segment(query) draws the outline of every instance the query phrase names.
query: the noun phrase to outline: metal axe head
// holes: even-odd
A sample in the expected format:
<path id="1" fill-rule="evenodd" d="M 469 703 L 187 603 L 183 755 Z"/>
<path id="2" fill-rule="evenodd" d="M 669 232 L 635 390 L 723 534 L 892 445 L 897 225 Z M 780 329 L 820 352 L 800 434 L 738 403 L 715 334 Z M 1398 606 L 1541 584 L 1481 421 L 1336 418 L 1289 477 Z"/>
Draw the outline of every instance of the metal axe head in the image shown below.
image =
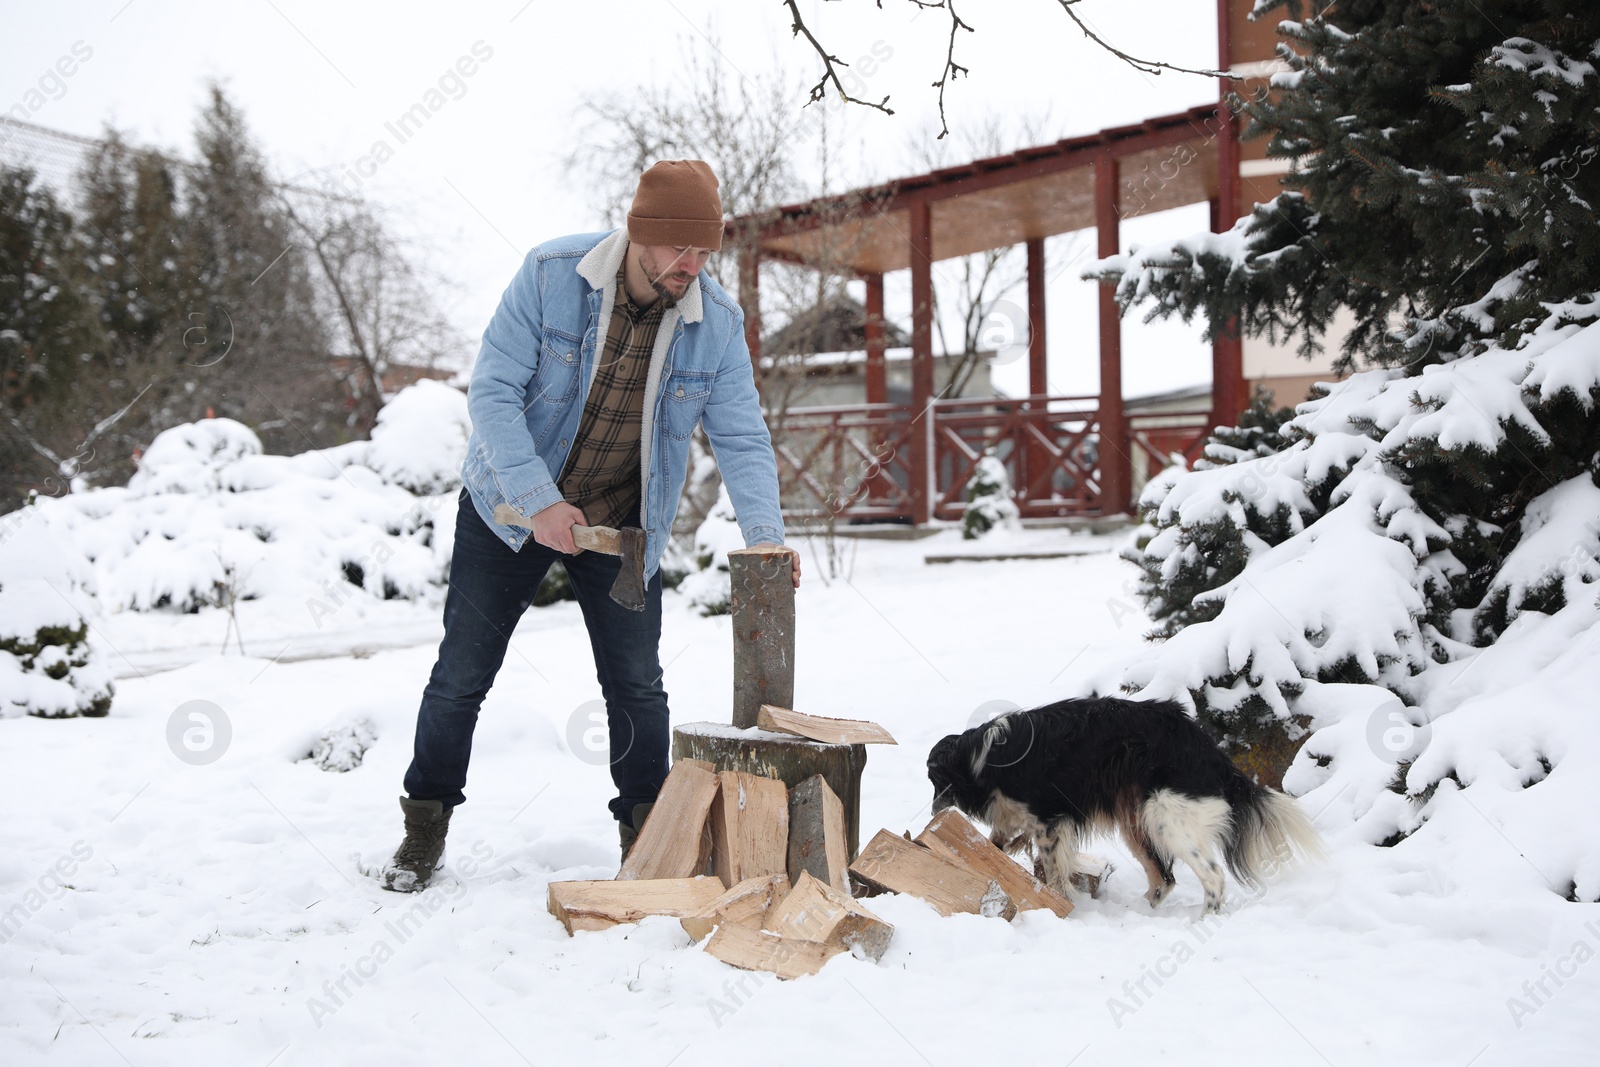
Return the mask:
<path id="1" fill-rule="evenodd" d="M 635 528 L 625 528 L 618 531 L 621 568 L 610 592 L 613 601 L 628 610 L 643 611 L 645 607 L 644 562 L 646 535 L 644 530 Z"/>

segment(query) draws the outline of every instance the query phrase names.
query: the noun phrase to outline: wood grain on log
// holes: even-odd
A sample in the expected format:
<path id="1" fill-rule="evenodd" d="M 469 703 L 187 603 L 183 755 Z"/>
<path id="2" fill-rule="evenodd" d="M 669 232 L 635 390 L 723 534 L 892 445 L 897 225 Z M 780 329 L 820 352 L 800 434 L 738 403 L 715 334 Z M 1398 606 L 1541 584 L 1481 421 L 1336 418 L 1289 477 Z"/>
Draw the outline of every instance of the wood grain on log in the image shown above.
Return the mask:
<path id="1" fill-rule="evenodd" d="M 1010 858 L 997 847 L 955 808 L 948 808 L 936 815 L 915 841 L 931 850 L 972 869 L 982 876 L 996 880 L 1021 910 L 1045 908 L 1062 917 L 1068 916 L 1073 908 L 1071 902 Z"/>
<path id="2" fill-rule="evenodd" d="M 789 880 L 782 874 L 767 877 L 747 879 L 730 888 L 697 912 L 683 917 L 679 922 L 693 941 L 700 941 L 716 927 L 728 923 L 743 925 L 755 929 L 761 927 L 770 908 L 790 892 Z"/>
<path id="3" fill-rule="evenodd" d="M 783 936 L 860 950 L 862 955 L 873 960 L 881 959 L 893 933 L 893 928 L 860 903 L 804 872 L 799 882 L 787 896 L 767 914 L 763 928 Z"/>
<path id="4" fill-rule="evenodd" d="M 787 980 L 817 972 L 828 959 L 845 950 L 840 946 L 789 938 L 735 924 L 719 926 L 706 944 L 705 951 L 728 964 L 745 969 L 767 971 Z"/>
<path id="5" fill-rule="evenodd" d="M 571 934 L 578 930 L 602 930 L 621 923 L 632 923 L 650 915 L 683 916 L 696 913 L 718 898 L 722 890 L 720 882 L 713 877 L 693 878 L 551 882 L 547 892 L 547 909 Z"/>
<path id="6" fill-rule="evenodd" d="M 745 879 L 786 873 L 789 818 L 787 788 L 781 780 L 736 770 L 724 770 L 718 776 L 720 785 L 710 811 L 712 846 L 711 857 L 714 872 L 729 889 Z"/>
<path id="7" fill-rule="evenodd" d="M 866 721 L 809 715 L 771 704 L 763 704 L 758 712 L 757 726 L 765 729 L 788 733 L 832 744 L 898 744 L 887 730 L 877 724 Z"/>
<path id="8" fill-rule="evenodd" d="M 718 778 L 707 763 L 693 759 L 683 759 L 675 762 L 636 841 L 617 876 L 619 880 L 682 878 L 698 875 L 705 870 L 711 844 L 708 822 L 710 808 L 718 790 Z"/>
<path id="9" fill-rule="evenodd" d="M 998 915 L 1010 921 L 1016 915 L 1016 905 L 995 879 L 886 830 L 880 830 L 849 869 L 853 875 L 884 890 L 916 896 L 928 903 L 943 915 L 962 913 Z"/>

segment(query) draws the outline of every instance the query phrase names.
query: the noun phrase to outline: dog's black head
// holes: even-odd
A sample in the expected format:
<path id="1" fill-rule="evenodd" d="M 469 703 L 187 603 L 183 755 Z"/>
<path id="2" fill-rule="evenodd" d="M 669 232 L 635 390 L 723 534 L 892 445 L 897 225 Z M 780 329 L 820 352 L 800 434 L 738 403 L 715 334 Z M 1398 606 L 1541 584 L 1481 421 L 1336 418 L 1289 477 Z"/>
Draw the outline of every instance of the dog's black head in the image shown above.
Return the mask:
<path id="1" fill-rule="evenodd" d="M 934 788 L 934 796 L 931 811 L 935 814 L 959 802 L 955 799 L 956 783 L 955 770 L 960 768 L 962 764 L 957 755 L 957 749 L 962 736 L 953 734 L 945 737 L 935 744 L 929 755 L 927 765 L 929 778 Z"/>
<path id="2" fill-rule="evenodd" d="M 968 815 L 982 819 L 991 799 L 994 787 L 991 775 L 985 775 L 986 765 L 997 742 L 1002 744 L 1010 734 L 1009 716 L 1002 716 L 992 721 L 961 733 L 946 736 L 935 745 L 928 758 L 928 773 L 935 792 L 932 809 L 935 813 L 955 805 Z"/>

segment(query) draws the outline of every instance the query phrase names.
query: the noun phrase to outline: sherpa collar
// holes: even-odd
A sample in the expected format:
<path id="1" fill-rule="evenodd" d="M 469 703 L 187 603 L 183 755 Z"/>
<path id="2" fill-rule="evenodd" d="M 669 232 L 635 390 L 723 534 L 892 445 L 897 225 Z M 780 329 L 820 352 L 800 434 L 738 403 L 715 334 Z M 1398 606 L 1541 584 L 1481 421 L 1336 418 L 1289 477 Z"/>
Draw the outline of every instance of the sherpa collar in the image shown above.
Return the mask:
<path id="1" fill-rule="evenodd" d="M 606 237 L 580 259 L 575 271 L 595 289 L 605 289 L 613 287 L 629 243 L 625 228 L 619 228 Z M 697 275 L 690 283 L 683 296 L 675 305 L 685 324 L 700 322 L 704 316 L 700 283 Z"/>

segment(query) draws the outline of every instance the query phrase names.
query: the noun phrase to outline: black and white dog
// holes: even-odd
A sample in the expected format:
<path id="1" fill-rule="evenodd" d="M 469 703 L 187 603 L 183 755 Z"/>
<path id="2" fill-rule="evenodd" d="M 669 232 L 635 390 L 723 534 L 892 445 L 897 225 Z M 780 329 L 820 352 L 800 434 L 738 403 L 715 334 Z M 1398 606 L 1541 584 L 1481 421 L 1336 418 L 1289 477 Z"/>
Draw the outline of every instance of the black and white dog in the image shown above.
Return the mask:
<path id="1" fill-rule="evenodd" d="M 936 813 L 952 805 L 991 827 L 991 841 L 1013 854 L 1031 845 L 1050 886 L 1071 897 L 1073 875 L 1085 870 L 1079 844 L 1095 834 L 1118 829 L 1150 880 L 1146 900 L 1157 906 L 1174 886 L 1173 863 L 1180 859 L 1193 869 L 1204 888 L 1206 912 L 1222 909 L 1224 884 L 1218 851 L 1238 881 L 1253 887 L 1292 858 L 1321 855 L 1321 840 L 1292 797 L 1258 785 L 1241 773 L 1178 704 L 1107 698 L 1077 698 L 1031 710 L 1007 713 L 988 723 L 939 740 L 927 759 Z"/>

